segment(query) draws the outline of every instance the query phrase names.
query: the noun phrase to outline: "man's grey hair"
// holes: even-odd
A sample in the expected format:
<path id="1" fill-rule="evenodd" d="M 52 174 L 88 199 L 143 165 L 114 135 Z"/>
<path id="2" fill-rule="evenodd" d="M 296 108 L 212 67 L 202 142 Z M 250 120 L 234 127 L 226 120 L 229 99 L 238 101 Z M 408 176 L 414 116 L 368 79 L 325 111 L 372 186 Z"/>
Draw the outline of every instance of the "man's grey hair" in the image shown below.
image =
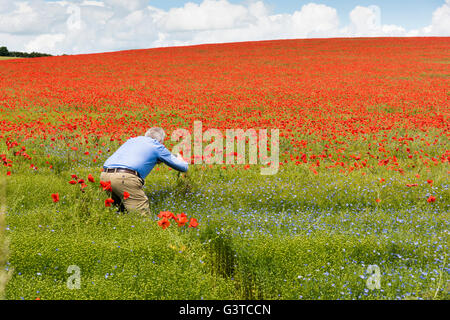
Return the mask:
<path id="1" fill-rule="evenodd" d="M 160 142 L 161 144 L 164 140 L 166 135 L 163 129 L 159 127 L 153 127 L 149 129 L 145 134 L 146 137 L 150 137 Z"/>

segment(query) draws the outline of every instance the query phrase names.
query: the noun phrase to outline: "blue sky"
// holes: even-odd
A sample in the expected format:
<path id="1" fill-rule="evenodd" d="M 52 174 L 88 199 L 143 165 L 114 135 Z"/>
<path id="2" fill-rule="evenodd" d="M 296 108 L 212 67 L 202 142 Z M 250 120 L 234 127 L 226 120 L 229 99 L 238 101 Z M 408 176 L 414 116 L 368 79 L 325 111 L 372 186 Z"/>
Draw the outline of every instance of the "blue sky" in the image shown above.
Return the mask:
<path id="1" fill-rule="evenodd" d="M 12 51 L 34 51 L 61 54 L 91 53 L 135 49 L 215 43 L 285 39 L 352 37 L 385 37 L 450 36 L 450 0 L 264 0 L 13 0 L 0 0 L 0 44 L 5 45 Z"/>
<path id="2" fill-rule="evenodd" d="M 430 24 L 433 11 L 439 6 L 445 3 L 443 0 L 316 0 L 263 0 L 275 14 L 280 13 L 292 13 L 300 8 L 304 5 L 313 2 L 327 5 L 336 9 L 341 23 L 345 25 L 349 23 L 349 14 L 354 7 L 359 6 L 378 5 L 381 10 L 381 22 L 384 24 L 393 24 L 400 25 L 408 29 L 415 29 L 424 27 Z M 191 2 L 200 4 L 203 0 L 150 0 L 149 4 L 156 7 L 167 10 L 173 7 L 182 7 L 186 2 Z M 245 0 L 229 0 L 230 3 L 241 4 L 249 2 Z"/>

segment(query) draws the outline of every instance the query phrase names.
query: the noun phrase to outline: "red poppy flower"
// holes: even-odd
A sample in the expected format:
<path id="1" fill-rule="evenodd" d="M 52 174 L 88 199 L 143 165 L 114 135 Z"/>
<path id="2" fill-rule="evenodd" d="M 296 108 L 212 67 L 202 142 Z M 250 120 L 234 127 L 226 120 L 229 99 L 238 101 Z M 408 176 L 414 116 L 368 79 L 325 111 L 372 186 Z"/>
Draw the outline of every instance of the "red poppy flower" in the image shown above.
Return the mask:
<path id="1" fill-rule="evenodd" d="M 168 219 L 175 219 L 175 215 L 172 212 L 168 211 L 162 211 L 158 214 L 158 218 L 164 218 L 164 217 Z"/>
<path id="2" fill-rule="evenodd" d="M 59 195 L 58 193 L 55 193 L 51 194 L 51 196 L 54 203 L 55 201 L 55 203 L 59 201 Z"/>
<path id="3" fill-rule="evenodd" d="M 105 207 L 110 207 L 113 202 L 114 204 L 114 200 L 111 198 L 109 198 L 105 200 Z"/>
<path id="4" fill-rule="evenodd" d="M 77 175 L 73 174 L 71 175 L 72 179 L 78 179 Z"/>
<path id="5" fill-rule="evenodd" d="M 163 217 L 162 219 L 158 221 L 158 225 L 162 227 L 164 229 L 165 229 L 170 226 L 170 222 L 168 218 L 167 217 Z"/>
<path id="6" fill-rule="evenodd" d="M 109 191 L 111 192 L 112 190 L 111 185 L 111 181 L 107 181 L 107 182 L 104 181 L 100 181 L 100 184 L 104 191 Z"/>
<path id="7" fill-rule="evenodd" d="M 84 184 L 85 180 L 84 182 L 84 179 L 79 179 L 78 182 L 80 184 Z"/>
<path id="8" fill-rule="evenodd" d="M 431 185 L 432 183 L 433 185 L 433 180 L 428 179 L 427 182 L 427 183 Z"/>
<path id="9" fill-rule="evenodd" d="M 198 223 L 196 219 L 195 218 L 191 218 L 190 221 L 189 226 L 187 227 L 192 228 L 190 227 L 195 228 L 198 226 Z"/>
<path id="10" fill-rule="evenodd" d="M 11 176 L 11 171 L 9 171 L 5 174 L 8 176 Z"/>
<path id="11" fill-rule="evenodd" d="M 72 179 L 72 181 L 71 179 L 68 183 L 73 185 L 78 183 L 76 182 L 78 181 L 76 181 Z"/>
<path id="12" fill-rule="evenodd" d="M 125 200 L 129 198 L 130 194 L 126 191 L 124 191 L 123 196 L 124 201 Z"/>
<path id="13" fill-rule="evenodd" d="M 430 203 L 437 201 L 435 200 L 437 199 L 433 196 L 431 196 L 426 200 Z"/>
<path id="14" fill-rule="evenodd" d="M 88 176 L 88 181 L 94 183 L 95 181 L 94 177 L 90 174 Z"/>
<path id="15" fill-rule="evenodd" d="M 179 227 L 181 227 L 185 225 L 186 224 L 188 220 L 186 214 L 182 213 L 178 214 L 177 215 L 175 218 L 176 223 L 177 222 Z"/>

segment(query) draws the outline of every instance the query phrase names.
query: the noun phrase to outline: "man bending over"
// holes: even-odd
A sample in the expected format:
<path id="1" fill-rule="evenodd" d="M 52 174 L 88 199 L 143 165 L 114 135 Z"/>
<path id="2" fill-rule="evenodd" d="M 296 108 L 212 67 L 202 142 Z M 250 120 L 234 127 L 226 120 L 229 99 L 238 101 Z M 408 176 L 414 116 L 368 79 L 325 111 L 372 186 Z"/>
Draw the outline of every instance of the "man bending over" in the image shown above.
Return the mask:
<path id="1" fill-rule="evenodd" d="M 185 172 L 188 170 L 188 164 L 180 155 L 174 156 L 163 144 L 165 137 L 165 133 L 163 129 L 158 127 L 152 127 L 146 132 L 145 136 L 141 136 L 129 139 L 107 159 L 103 166 L 103 171 L 100 176 L 100 180 L 106 182 L 111 182 L 111 188 L 112 198 L 115 204 L 119 206 L 120 211 L 129 210 L 137 210 L 144 216 L 149 213 L 149 202 L 147 197 L 143 190 L 146 176 L 151 172 L 155 165 L 161 162 L 178 171 Z"/>

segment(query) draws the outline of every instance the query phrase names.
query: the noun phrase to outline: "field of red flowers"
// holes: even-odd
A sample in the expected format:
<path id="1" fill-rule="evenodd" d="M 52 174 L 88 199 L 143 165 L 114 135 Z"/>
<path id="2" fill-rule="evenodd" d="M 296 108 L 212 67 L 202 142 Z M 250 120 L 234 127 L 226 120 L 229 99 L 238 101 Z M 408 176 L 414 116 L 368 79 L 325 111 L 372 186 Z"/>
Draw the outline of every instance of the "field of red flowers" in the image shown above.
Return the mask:
<path id="1" fill-rule="evenodd" d="M 289 40 L 204 45 L 0 61 L 0 176 L 7 181 L 7 229 L 12 240 L 10 264 L 17 270 L 10 283 L 8 298 L 137 298 L 201 298 L 209 291 L 209 298 L 366 298 L 445 297 L 445 286 L 450 270 L 447 259 L 449 194 L 450 38 L 369 38 Z M 251 165 L 191 165 L 190 174 L 184 181 L 165 168 L 158 168 L 149 176 L 146 186 L 156 219 L 159 212 L 175 212 L 184 219 L 180 229 L 168 227 L 170 219 L 152 223 L 156 237 L 170 243 L 169 249 L 158 242 L 137 240 L 149 227 L 130 216 L 124 222 L 103 215 L 113 210 L 98 184 L 98 173 L 105 159 L 128 137 L 143 135 L 150 126 L 164 127 L 169 138 L 174 130 L 182 128 L 192 131 L 194 121 L 201 121 L 204 129 L 280 129 L 280 173 L 263 179 Z M 186 285 L 176 284 L 154 291 L 134 281 L 136 275 L 157 282 L 170 267 L 184 268 L 179 272 L 196 279 Z M 72 263 L 89 270 L 89 288 L 79 293 L 65 292 L 65 269 Z M 380 293 L 369 292 L 359 277 L 369 263 L 380 265 L 385 280 Z M 122 273 L 113 287 L 109 282 L 118 263 L 134 271 Z M 132 253 L 117 255 L 113 249 L 126 240 Z M 153 257 L 145 269 L 134 252 L 144 252 Z M 188 256 L 177 260 L 172 257 L 173 248 Z M 41 282 L 32 280 L 44 277 L 56 265 L 60 267 Z M 164 259 L 153 252 L 168 249 Z M 61 258 L 62 246 L 71 254 Z M 410 275 L 415 279 L 409 284 L 403 280 Z M 168 139 L 166 145 L 170 150 L 175 144 Z M 212 274 L 218 275 L 220 280 L 207 278 Z M 53 248 L 42 254 L 40 247 Z M 103 243 L 104 247 L 95 247 L 94 242 Z M 327 272 L 312 276 L 319 269 Z M 108 227 L 117 226 L 121 234 Z M 336 260 L 325 262 L 331 254 Z M 159 260 L 162 269 L 155 269 Z"/>
<path id="2" fill-rule="evenodd" d="M 399 39 L 380 39 L 291 40 L 151 49 L 99 54 L 30 59 L 0 62 L 0 83 L 1 139 L 19 144 L 26 139 L 60 139 L 79 148 L 91 147 L 90 154 L 95 160 L 97 151 L 91 143 L 93 137 L 122 141 L 130 136 L 139 135 L 152 125 L 161 125 L 169 134 L 176 128 L 192 128 L 193 120 L 202 120 L 204 128 L 280 128 L 283 145 L 283 161 L 351 170 L 367 166 L 387 166 L 396 170 L 405 170 L 413 166 L 447 166 L 450 158 L 448 143 L 450 38 L 425 38 Z"/>

